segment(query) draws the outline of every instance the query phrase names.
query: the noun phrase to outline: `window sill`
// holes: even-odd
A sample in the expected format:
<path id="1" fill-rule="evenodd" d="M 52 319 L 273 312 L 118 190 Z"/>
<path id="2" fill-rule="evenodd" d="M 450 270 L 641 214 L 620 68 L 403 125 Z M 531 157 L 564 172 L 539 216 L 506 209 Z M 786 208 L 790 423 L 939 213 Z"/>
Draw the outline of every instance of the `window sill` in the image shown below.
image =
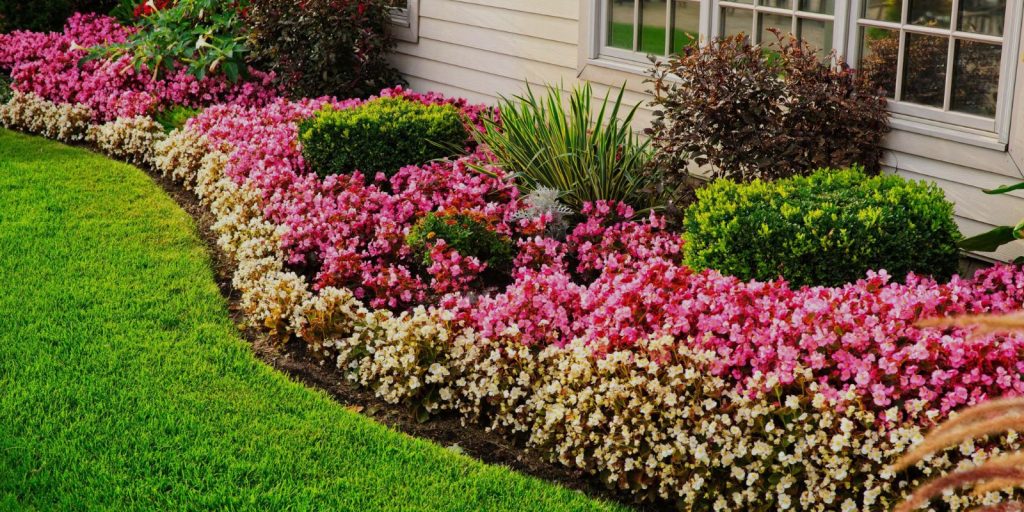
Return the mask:
<path id="1" fill-rule="evenodd" d="M 606 68 L 637 75 L 646 75 L 651 66 L 649 62 L 646 64 L 636 61 L 622 59 L 610 57 L 602 56 L 600 57 L 587 59 L 585 63 L 586 65 Z"/>
<path id="2" fill-rule="evenodd" d="M 932 123 L 928 121 L 899 114 L 891 114 L 891 127 L 895 130 L 925 135 L 953 142 L 971 145 L 1002 152 L 1007 150 L 1007 143 L 1003 141 L 995 134 L 978 131 L 967 128 L 956 128 L 945 125 Z"/>

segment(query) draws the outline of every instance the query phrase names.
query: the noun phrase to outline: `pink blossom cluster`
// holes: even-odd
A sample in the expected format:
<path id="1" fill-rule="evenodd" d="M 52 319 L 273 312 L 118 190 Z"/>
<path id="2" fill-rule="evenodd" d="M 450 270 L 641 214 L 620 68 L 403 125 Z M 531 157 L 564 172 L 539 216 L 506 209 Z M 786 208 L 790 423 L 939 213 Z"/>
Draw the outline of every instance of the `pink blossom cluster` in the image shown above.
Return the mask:
<path id="1" fill-rule="evenodd" d="M 1014 266 L 997 266 L 969 279 L 956 278 L 945 284 L 911 275 L 905 283 L 893 283 L 884 271 L 869 273 L 865 279 L 838 288 L 812 287 L 793 289 L 785 281 L 746 282 L 711 271 L 694 272 L 668 255 L 630 256 L 625 251 L 600 256 L 601 273 L 590 284 L 581 281 L 559 257 L 537 268 L 518 268 L 515 281 L 504 292 L 475 302 L 463 297 L 448 296 L 442 305 L 455 311 L 457 320 L 491 338 L 504 337 L 530 344 L 561 345 L 578 338 L 594 345 L 628 347 L 645 337 L 665 335 L 687 344 L 716 352 L 713 373 L 744 383 L 756 374 L 784 386 L 796 381 L 798 368 L 811 368 L 826 397 L 837 398 L 851 391 L 869 407 L 883 409 L 917 400 L 922 404 L 918 412 L 937 411 L 943 415 L 956 408 L 995 396 L 1024 394 L 1024 339 L 1016 334 L 973 338 L 967 330 L 920 329 L 914 324 L 922 318 L 970 313 L 1013 312 L 1024 307 L 1024 271 Z M 550 244 L 550 253 L 572 253 Z M 580 261 L 593 259 L 584 254 Z"/>
<path id="2" fill-rule="evenodd" d="M 0 69 L 10 70 L 14 90 L 33 93 L 45 99 L 59 103 L 79 103 L 90 107 L 96 114 L 98 121 L 109 121 L 117 118 L 149 114 L 171 105 L 178 104 L 197 108 L 216 103 L 262 104 L 275 95 L 272 75 L 252 70 L 252 81 L 234 84 L 221 77 L 209 77 L 198 80 L 181 67 L 157 79 L 145 66 L 136 70 L 128 56 L 110 60 L 93 60 L 82 62 L 89 47 L 126 41 L 133 29 L 120 26 L 113 18 L 92 14 L 75 14 L 68 22 L 63 32 L 46 34 L 21 31 L 0 35 Z"/>
<path id="3" fill-rule="evenodd" d="M 503 220 L 498 227 L 507 234 L 520 229 L 520 223 L 511 221 L 518 189 L 498 171 L 495 178 L 469 168 L 470 163 L 486 162 L 479 152 L 453 161 L 432 162 L 421 166 L 406 166 L 389 179 L 382 174 L 370 177 L 357 173 L 320 178 L 306 169 L 298 141 L 297 123 L 329 103 L 336 109 L 356 107 L 361 101 L 324 98 L 293 102 L 281 98 L 262 107 L 249 108 L 237 105 L 213 106 L 189 122 L 188 127 L 206 135 L 208 139 L 231 148 L 227 172 L 235 181 L 250 181 L 263 193 L 265 215 L 272 221 L 289 227 L 282 240 L 291 264 L 315 274 L 315 286 L 343 286 L 353 289 L 357 296 L 376 307 L 402 308 L 428 301 L 428 297 L 469 289 L 487 266 L 473 258 L 464 258 L 448 246 L 439 245 L 430 268 L 421 268 L 404 241 L 412 225 L 426 213 L 445 209 L 470 210 Z M 434 94 L 422 95 L 399 88 L 383 90 L 381 95 L 431 103 L 450 103 L 462 110 L 471 124 L 478 125 L 490 109 Z"/>

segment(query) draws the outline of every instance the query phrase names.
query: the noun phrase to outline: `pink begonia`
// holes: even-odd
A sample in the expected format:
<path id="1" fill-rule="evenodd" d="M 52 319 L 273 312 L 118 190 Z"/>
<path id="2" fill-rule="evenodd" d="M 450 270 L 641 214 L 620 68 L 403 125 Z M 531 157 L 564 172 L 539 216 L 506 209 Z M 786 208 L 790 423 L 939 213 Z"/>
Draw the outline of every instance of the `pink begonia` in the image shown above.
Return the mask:
<path id="1" fill-rule="evenodd" d="M 235 103 L 243 105 L 258 105 L 266 102 L 276 95 L 276 88 L 272 85 L 273 75 L 252 71 L 252 81 L 232 84 L 222 77 L 209 77 L 199 80 L 180 68 L 156 79 L 146 67 L 136 70 L 127 56 L 111 60 L 96 59 L 82 62 L 89 47 L 122 42 L 130 35 L 133 29 L 121 27 L 112 17 L 76 14 L 68 22 L 63 32 L 43 34 L 20 31 L 0 36 L 0 68 L 10 70 L 13 89 L 34 93 L 45 99 L 60 103 L 82 103 L 96 112 L 97 121 L 109 121 L 117 118 L 151 114 L 163 108 L 177 104 L 198 108 L 217 103 Z"/>

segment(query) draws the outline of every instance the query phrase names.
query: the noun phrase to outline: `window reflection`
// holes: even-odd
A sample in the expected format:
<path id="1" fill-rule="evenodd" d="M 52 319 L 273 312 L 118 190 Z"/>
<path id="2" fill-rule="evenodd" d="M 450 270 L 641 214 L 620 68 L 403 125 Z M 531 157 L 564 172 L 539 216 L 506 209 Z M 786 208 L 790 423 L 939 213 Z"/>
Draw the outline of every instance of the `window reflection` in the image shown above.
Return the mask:
<path id="1" fill-rule="evenodd" d="M 995 115 L 997 102 L 999 74 L 1001 59 L 1001 46 L 971 41 L 957 41 L 952 90 L 952 110 L 990 117 Z"/>
<path id="2" fill-rule="evenodd" d="M 941 28 L 949 28 L 952 14 L 952 0 L 910 0 L 907 22 L 911 24 Z"/>
<path id="3" fill-rule="evenodd" d="M 667 46 L 666 12 L 669 3 L 660 1 L 641 1 L 641 14 L 640 18 L 642 28 L 640 32 L 639 51 L 646 54 L 665 55 Z"/>
<path id="4" fill-rule="evenodd" d="M 905 56 L 903 90 L 901 100 L 941 108 L 944 104 L 944 100 L 947 58 L 949 41 L 947 37 L 942 37 L 918 34 L 906 34 L 906 52 Z"/>
<path id="5" fill-rule="evenodd" d="M 613 0 L 609 0 L 608 38 L 607 45 L 616 48 L 632 50 L 634 35 L 633 31 L 634 13 L 634 2 L 630 1 Z"/>
<path id="6" fill-rule="evenodd" d="M 899 48 L 899 36 L 898 31 L 871 27 L 873 28 L 862 28 L 860 32 L 860 72 L 863 79 L 877 90 L 892 99 L 895 95 Z"/>
<path id="7" fill-rule="evenodd" d="M 675 0 L 675 5 L 672 49 L 673 53 L 680 53 L 682 49 L 699 41 L 700 2 L 686 0 Z"/>
<path id="8" fill-rule="evenodd" d="M 1005 20 L 1006 0 L 960 0 L 959 25 L 958 29 L 962 31 L 997 36 L 1002 36 Z"/>

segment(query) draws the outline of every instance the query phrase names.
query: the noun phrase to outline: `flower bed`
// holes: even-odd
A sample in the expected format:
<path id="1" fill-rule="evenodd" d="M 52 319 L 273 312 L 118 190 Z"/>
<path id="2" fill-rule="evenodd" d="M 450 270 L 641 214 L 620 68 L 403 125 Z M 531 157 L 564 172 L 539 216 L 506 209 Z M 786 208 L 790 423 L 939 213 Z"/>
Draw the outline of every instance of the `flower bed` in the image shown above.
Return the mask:
<path id="1" fill-rule="evenodd" d="M 165 138 L 154 122 L 134 117 L 164 103 L 183 103 L 175 87 L 114 83 L 111 90 L 85 88 L 73 73 L 103 73 L 107 62 L 71 69 L 72 56 L 49 55 L 64 66 L 40 66 L 41 46 L 58 39 L 65 54 L 78 55 L 70 43 L 82 23 L 93 23 L 114 35 L 119 29 L 103 18 L 76 18 L 63 35 L 0 35 L 0 67 L 14 67 L 15 100 L 0 109 L 3 124 L 70 140 L 89 139 L 113 155 L 153 166 L 191 187 L 218 219 L 219 245 L 239 263 L 234 282 L 249 318 L 278 336 L 298 335 L 352 378 L 390 402 L 403 402 L 423 417 L 446 409 L 509 435 L 567 465 L 579 467 L 640 498 L 676 499 L 683 510 L 886 510 L 930 469 L 895 475 L 883 469 L 930 427 L 959 407 L 991 396 L 1024 393 L 1022 339 L 1016 335 L 973 338 L 963 329 L 919 329 L 913 323 L 923 317 L 1019 310 L 1024 302 L 1024 270 L 1005 265 L 944 283 L 913 276 L 898 284 L 880 270 L 842 287 L 792 287 L 783 281 L 745 282 L 710 271 L 695 272 L 682 264 L 682 240 L 655 215 L 638 221 L 626 204 L 594 203 L 564 241 L 544 235 L 550 216 L 528 217 L 512 177 L 491 166 L 493 177 L 473 170 L 492 161 L 486 151 L 474 148 L 458 159 L 405 167 L 393 176 L 336 175 L 320 178 L 306 167 L 299 148 L 297 123 L 328 103 L 338 110 L 358 106 L 361 100 L 270 98 L 267 88 L 248 101 L 212 83 L 195 106 L 217 103 Z M 429 212 L 468 212 L 518 242 L 509 284 L 480 279 L 488 265 L 442 244 L 433 246 L 428 268 L 405 242 L 411 228 Z M 1014 434 L 946 452 L 928 466 L 947 470 L 1022 445 Z M 393 89 L 380 93 L 426 103 L 451 103 L 475 126 L 490 109 L 463 101 Z M 149 95 L 148 107 L 110 105 L 120 86 Z M 946 497 L 948 508 L 958 510 L 1002 496 L 991 492 L 983 497 Z M 92 121 L 112 121 L 86 130 L 90 112 Z"/>

